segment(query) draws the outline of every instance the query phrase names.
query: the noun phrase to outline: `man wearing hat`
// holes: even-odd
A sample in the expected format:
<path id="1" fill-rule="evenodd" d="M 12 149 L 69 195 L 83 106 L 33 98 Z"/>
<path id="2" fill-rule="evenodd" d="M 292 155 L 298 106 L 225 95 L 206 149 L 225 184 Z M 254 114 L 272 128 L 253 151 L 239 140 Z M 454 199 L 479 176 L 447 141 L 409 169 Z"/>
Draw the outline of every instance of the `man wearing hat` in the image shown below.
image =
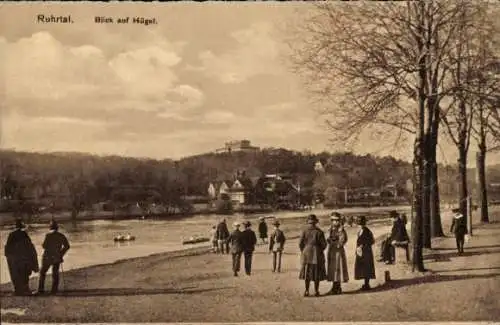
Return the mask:
<path id="1" fill-rule="evenodd" d="M 327 252 L 327 281 L 332 282 L 332 288 L 329 293 L 334 295 L 342 293 L 341 282 L 347 283 L 349 279 L 346 255 L 344 247 L 348 240 L 347 233 L 342 225 L 342 217 L 338 212 L 333 212 L 330 217 L 332 224 L 329 230 L 329 235 L 326 242 L 329 244 Z"/>
<path id="2" fill-rule="evenodd" d="M 242 242 L 242 233 L 239 228 L 240 228 L 240 222 L 234 222 L 233 225 L 235 229 L 228 237 L 227 241 L 230 245 L 230 249 L 232 256 L 232 268 L 234 276 L 238 276 L 238 272 L 240 271 L 241 256 L 243 251 Z"/>
<path id="3" fill-rule="evenodd" d="M 249 220 L 243 223 L 245 228 L 242 234 L 242 245 L 244 260 L 245 271 L 247 275 L 251 275 L 252 262 L 252 258 L 255 247 L 257 240 L 255 232 L 251 228 L 251 224 Z"/>
<path id="4" fill-rule="evenodd" d="M 314 281 L 315 296 L 319 296 L 319 284 L 326 279 L 326 273 L 324 251 L 327 246 L 325 236 L 323 231 L 316 226 L 319 221 L 315 214 L 310 214 L 307 219 L 307 228 L 302 232 L 299 243 L 299 248 L 301 252 L 301 268 L 299 276 L 299 279 L 305 280 L 305 290 L 304 295 L 305 297 L 309 296 L 310 281 Z"/>
<path id="5" fill-rule="evenodd" d="M 38 293 L 43 295 L 46 274 L 49 268 L 52 267 L 52 283 L 51 294 L 56 294 L 58 290 L 59 280 L 59 270 L 64 256 L 70 248 L 68 240 L 66 236 L 58 231 L 58 223 L 54 220 L 52 220 L 49 226 L 50 232 L 46 234 L 45 239 L 42 245 L 44 251 L 42 259 L 42 266 L 40 271 L 40 275 Z"/>
<path id="6" fill-rule="evenodd" d="M 281 272 L 281 263 L 282 255 L 286 238 L 283 232 L 280 228 L 280 223 L 277 219 L 273 223 L 275 228 L 273 232 L 270 237 L 269 244 L 269 252 L 273 252 L 273 272 Z"/>
<path id="7" fill-rule="evenodd" d="M 468 232 L 467 227 L 467 221 L 463 214 L 462 214 L 458 208 L 456 208 L 451 210 L 454 214 L 454 215 L 450 229 L 450 232 L 454 233 L 456 239 L 456 243 L 458 254 L 461 255 L 464 251 L 465 234 Z"/>
<path id="8" fill-rule="evenodd" d="M 29 287 L 29 277 L 32 272 L 39 272 L 38 261 L 36 250 L 29 236 L 25 230 L 25 226 L 19 218 L 15 225 L 15 230 L 9 234 L 4 249 L 10 275 L 15 291 L 15 295 L 23 296 L 28 295 L 33 295 Z"/>
<path id="9" fill-rule="evenodd" d="M 371 290 L 369 283 L 370 279 L 375 279 L 375 272 L 374 259 L 373 255 L 372 246 L 375 242 L 374 236 L 370 229 L 366 225 L 366 217 L 361 215 L 358 219 L 359 230 L 357 238 L 356 246 L 355 267 L 355 272 L 354 278 L 357 280 L 364 280 L 364 283 L 360 290 Z"/>
<path id="10" fill-rule="evenodd" d="M 268 234 L 268 227 L 265 221 L 265 218 L 260 216 L 259 221 L 258 229 L 259 233 L 259 237 L 260 237 L 263 244 L 265 245 Z"/>

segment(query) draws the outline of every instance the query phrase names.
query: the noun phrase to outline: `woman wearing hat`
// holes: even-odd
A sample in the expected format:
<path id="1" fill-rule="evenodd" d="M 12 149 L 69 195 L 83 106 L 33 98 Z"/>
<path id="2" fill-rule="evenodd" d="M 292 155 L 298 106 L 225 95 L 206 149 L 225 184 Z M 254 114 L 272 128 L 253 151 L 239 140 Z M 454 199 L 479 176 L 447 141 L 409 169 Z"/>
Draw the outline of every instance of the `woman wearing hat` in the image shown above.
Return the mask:
<path id="1" fill-rule="evenodd" d="M 280 222 L 276 219 L 273 224 L 275 228 L 273 232 L 270 237 L 269 244 L 269 252 L 273 254 L 273 272 L 281 272 L 281 264 L 282 254 L 284 246 L 286 240 L 285 236 L 283 232 L 280 228 Z"/>
<path id="2" fill-rule="evenodd" d="M 347 242 L 348 238 L 346 232 L 341 224 L 342 218 L 340 214 L 336 212 L 332 212 L 331 218 L 332 224 L 329 231 L 329 235 L 327 241 L 329 245 L 327 253 L 327 280 L 332 282 L 332 288 L 329 294 L 339 294 L 342 292 L 341 287 L 341 282 L 348 282 L 349 279 L 346 256 L 344 246 Z"/>
<path id="3" fill-rule="evenodd" d="M 360 227 L 357 237 L 356 249 L 355 266 L 355 272 L 354 279 L 359 280 L 364 279 L 364 284 L 360 290 L 369 290 L 370 288 L 369 283 L 370 279 L 375 279 L 375 275 L 374 258 L 372 248 L 372 246 L 375 242 L 373 234 L 370 229 L 366 227 L 366 216 L 359 216 L 357 222 Z"/>
<path id="4" fill-rule="evenodd" d="M 28 295 L 32 295 L 29 285 L 29 277 L 32 272 L 39 272 L 38 261 L 36 250 L 29 236 L 25 230 L 25 226 L 22 221 L 18 219 L 15 225 L 15 230 L 9 234 L 4 249 L 10 275 L 15 291 L 15 295 L 21 296 Z"/>
<path id="5" fill-rule="evenodd" d="M 304 296 L 309 296 L 310 281 L 314 281 L 315 296 L 319 296 L 319 283 L 326 279 L 326 275 L 324 251 L 327 246 L 325 236 L 323 231 L 316 226 L 319 221 L 315 215 L 309 215 L 307 220 L 308 226 L 302 233 L 299 243 L 299 247 L 301 252 L 301 270 L 299 275 L 299 279 L 305 280 L 305 289 Z"/>

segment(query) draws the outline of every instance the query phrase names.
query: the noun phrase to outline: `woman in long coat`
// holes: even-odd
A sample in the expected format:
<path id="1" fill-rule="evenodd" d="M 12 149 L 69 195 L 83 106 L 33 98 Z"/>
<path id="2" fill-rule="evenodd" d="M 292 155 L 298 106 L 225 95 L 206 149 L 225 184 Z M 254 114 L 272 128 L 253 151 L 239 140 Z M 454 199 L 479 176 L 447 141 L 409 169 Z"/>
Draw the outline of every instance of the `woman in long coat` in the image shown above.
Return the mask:
<path id="1" fill-rule="evenodd" d="M 16 229 L 9 234 L 4 248 L 8 266 L 8 268 L 15 291 L 15 295 L 32 295 L 29 285 L 29 277 L 32 272 L 39 272 L 37 253 L 29 235 L 25 231 L 25 226 L 21 220 L 16 220 Z"/>
<path id="2" fill-rule="evenodd" d="M 301 271 L 300 269 L 299 279 L 305 280 L 305 289 L 304 296 L 309 296 L 309 292 L 310 282 L 314 280 L 315 296 L 319 296 L 319 282 L 326 280 L 326 274 L 324 250 L 328 246 L 323 231 L 317 227 L 318 219 L 314 214 L 309 215 L 307 220 L 308 226 L 302 233 L 299 243 L 299 247 L 301 252 Z"/>
<path id="3" fill-rule="evenodd" d="M 341 286 L 341 282 L 347 283 L 349 279 L 346 256 L 344 246 L 347 242 L 348 238 L 345 230 L 341 224 L 341 215 L 335 212 L 331 216 L 332 225 L 329 231 L 329 235 L 327 241 L 329 245 L 327 253 L 327 280 L 332 282 L 332 288 L 329 294 L 340 294 L 342 291 Z"/>
<path id="4" fill-rule="evenodd" d="M 361 215 L 358 219 L 358 224 L 360 227 L 357 238 L 356 248 L 355 267 L 355 272 L 354 279 L 359 280 L 364 279 L 364 284 L 361 288 L 361 290 L 369 290 L 370 288 L 369 281 L 376 278 L 375 273 L 374 258 L 372 248 L 372 246 L 375 242 L 373 234 L 370 229 L 366 227 L 366 217 Z"/>

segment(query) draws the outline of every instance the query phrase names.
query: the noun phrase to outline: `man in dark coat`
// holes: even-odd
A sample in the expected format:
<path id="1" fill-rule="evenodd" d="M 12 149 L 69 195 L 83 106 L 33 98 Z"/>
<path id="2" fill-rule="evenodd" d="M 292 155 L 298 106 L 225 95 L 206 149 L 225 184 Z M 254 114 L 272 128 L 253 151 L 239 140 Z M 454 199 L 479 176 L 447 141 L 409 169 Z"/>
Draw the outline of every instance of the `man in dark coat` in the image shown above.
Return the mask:
<path id="1" fill-rule="evenodd" d="M 15 291 L 15 295 L 21 296 L 32 295 L 32 293 L 29 287 L 29 277 L 32 272 L 39 272 L 38 261 L 36 250 L 29 236 L 24 229 L 25 227 L 21 220 L 16 220 L 15 230 L 8 235 L 4 250 L 10 275 Z"/>
<path id="2" fill-rule="evenodd" d="M 258 218 L 260 219 L 259 226 L 258 225 L 259 236 L 263 244 L 265 244 L 267 239 L 268 233 L 268 227 L 265 221 L 265 218 L 263 217 Z"/>
<path id="3" fill-rule="evenodd" d="M 234 276 L 238 276 L 238 272 L 240 271 L 241 256 L 243 251 L 242 240 L 242 233 L 239 229 L 240 225 L 237 221 L 233 225 L 235 229 L 229 236 L 226 241 L 230 244 L 232 257 L 232 268 Z"/>
<path id="4" fill-rule="evenodd" d="M 229 245 L 228 238 L 230 234 L 225 219 L 224 219 L 217 225 L 216 232 L 216 236 L 219 248 L 220 253 L 223 254 L 225 253 L 229 254 Z"/>
<path id="5" fill-rule="evenodd" d="M 251 228 L 251 224 L 250 221 L 246 221 L 244 224 L 245 229 L 244 230 L 241 237 L 242 247 L 244 257 L 244 261 L 245 271 L 247 275 L 251 275 L 252 262 L 252 258 L 255 247 L 257 240 L 255 233 Z"/>
<path id="6" fill-rule="evenodd" d="M 283 232 L 280 228 L 280 223 L 277 219 L 273 224 L 275 228 L 274 232 L 271 234 L 269 242 L 269 252 L 273 252 L 273 272 L 281 273 L 281 263 L 282 255 L 286 238 Z"/>
<path id="7" fill-rule="evenodd" d="M 324 251 L 327 246 L 325 235 L 323 231 L 316 226 L 319 221 L 315 214 L 310 214 L 307 219 L 308 227 L 302 232 L 299 243 L 299 248 L 301 252 L 301 269 L 299 275 L 299 279 L 305 280 L 305 289 L 304 296 L 309 296 L 309 292 L 310 282 L 313 281 L 315 290 L 315 296 L 319 296 L 319 284 L 326 279 L 326 269 Z"/>
<path id="8" fill-rule="evenodd" d="M 454 209 L 451 211 L 455 214 L 454 215 L 450 229 L 450 232 L 454 232 L 456 240 L 456 244 L 458 253 L 460 256 L 464 251 L 464 247 L 465 235 L 468 231 L 467 230 L 467 221 L 463 214 L 460 213 L 460 209 Z"/>
<path id="9" fill-rule="evenodd" d="M 59 270 L 64 256 L 70 248 L 68 240 L 66 236 L 58 231 L 58 225 L 56 221 L 52 220 L 49 226 L 50 232 L 46 234 L 45 239 L 42 245 L 44 252 L 42 259 L 42 266 L 40 271 L 40 275 L 38 291 L 39 294 L 43 294 L 46 274 L 49 268 L 52 267 L 52 283 L 51 294 L 57 294 L 59 283 Z"/>
<path id="10" fill-rule="evenodd" d="M 373 255 L 372 246 L 375 242 L 373 234 L 370 229 L 366 227 L 366 217 L 361 215 L 358 219 L 358 224 L 360 227 L 358 234 L 356 246 L 355 266 L 354 279 L 359 280 L 364 279 L 364 284 L 361 288 L 361 290 L 370 290 L 369 279 L 375 279 L 375 272 L 374 259 Z"/>

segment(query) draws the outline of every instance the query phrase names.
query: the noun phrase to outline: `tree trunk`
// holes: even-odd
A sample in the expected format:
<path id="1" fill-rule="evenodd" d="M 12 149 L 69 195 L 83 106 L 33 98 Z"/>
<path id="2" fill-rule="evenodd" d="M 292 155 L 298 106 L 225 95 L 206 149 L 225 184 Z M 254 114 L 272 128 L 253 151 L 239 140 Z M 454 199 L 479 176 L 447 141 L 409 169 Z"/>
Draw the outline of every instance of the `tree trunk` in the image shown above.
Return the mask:
<path id="1" fill-rule="evenodd" d="M 421 181 L 422 185 L 422 243 L 424 248 L 431 248 L 431 234 L 430 227 L 431 221 L 430 217 L 431 197 L 431 188 L 432 184 L 431 175 L 431 171 L 429 159 L 430 152 L 429 143 L 429 137 L 430 136 L 426 135 L 423 152 L 423 158 L 422 156 L 423 164 L 423 176 Z"/>
<path id="2" fill-rule="evenodd" d="M 459 207 L 461 212 L 463 216 L 468 218 L 467 203 L 468 192 L 467 175 L 467 152 L 465 146 L 461 145 L 459 149 L 458 169 L 459 171 Z"/>
<path id="3" fill-rule="evenodd" d="M 485 171 L 486 149 L 486 145 L 479 145 L 479 150 L 476 157 L 477 159 L 476 165 L 478 176 L 478 191 L 481 213 L 481 222 L 489 223 L 488 202 L 487 193 L 486 178 Z"/>
<path id="4" fill-rule="evenodd" d="M 411 230 L 412 234 L 412 268 L 414 272 L 416 269 L 421 272 L 425 270 L 423 262 L 423 255 L 422 221 L 422 191 L 423 165 L 421 155 L 421 147 L 417 139 L 414 150 L 413 175 L 413 211 L 412 226 Z"/>
<path id="5" fill-rule="evenodd" d="M 432 141 L 430 141 L 429 145 L 430 149 L 429 150 L 429 154 L 430 182 L 431 183 L 430 190 L 430 231 L 431 237 L 444 237 L 440 213 L 440 201 L 439 188 L 438 169 L 436 156 L 437 142 L 437 136 L 434 136 Z"/>

